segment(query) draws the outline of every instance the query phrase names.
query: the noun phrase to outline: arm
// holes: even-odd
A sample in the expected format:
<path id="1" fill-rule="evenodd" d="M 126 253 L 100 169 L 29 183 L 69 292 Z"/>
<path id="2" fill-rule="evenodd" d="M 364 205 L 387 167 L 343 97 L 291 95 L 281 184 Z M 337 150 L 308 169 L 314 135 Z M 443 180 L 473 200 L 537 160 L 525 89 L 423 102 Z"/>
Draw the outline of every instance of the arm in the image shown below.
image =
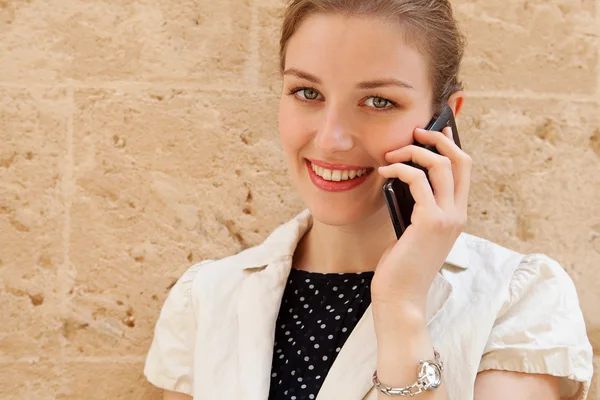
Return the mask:
<path id="1" fill-rule="evenodd" d="M 405 387 L 415 382 L 417 377 L 417 368 L 420 359 L 434 359 L 431 342 L 426 327 L 425 315 L 418 307 L 397 305 L 392 306 L 393 311 L 387 310 L 388 305 L 375 304 L 373 308 L 377 335 L 377 372 L 379 380 L 387 385 L 395 387 Z M 442 378 L 442 385 L 434 390 L 425 391 L 417 396 L 421 400 L 448 400 L 448 395 Z M 388 400 L 391 398 L 378 391 L 378 400 Z M 386 318 L 377 319 L 377 315 L 385 315 Z"/>
<path id="2" fill-rule="evenodd" d="M 515 400 L 544 399 L 547 400 L 560 400 L 560 395 L 559 384 L 560 378 L 555 376 L 523 373 L 494 370 L 487 370 L 478 374 L 475 383 L 474 400 L 503 400 L 509 398 Z"/>
<path id="3" fill-rule="evenodd" d="M 190 400 L 194 399 L 191 396 L 181 393 L 165 390 L 163 396 L 163 400 Z"/>
<path id="4" fill-rule="evenodd" d="M 466 223 L 471 164 L 471 158 L 455 144 L 451 130 L 448 126 L 441 133 L 416 128 L 414 135 L 416 141 L 437 148 L 439 154 L 417 146 L 411 145 L 386 153 L 385 158 L 390 165 L 378 168 L 379 174 L 386 178 L 397 178 L 408 185 L 415 202 L 411 217 L 411 223 L 398 240 L 393 242 L 386 250 L 377 265 L 371 286 L 371 293 L 377 344 L 377 373 L 380 383 L 390 387 L 405 387 L 414 383 L 417 378 L 417 368 L 421 359 L 428 360 L 434 358 L 433 348 L 427 331 L 426 314 L 426 301 L 431 285 Z M 442 377 L 442 383 L 438 388 L 418 394 L 421 400 L 448 400 L 449 396 Z M 422 170 L 406 165 L 406 161 L 412 161 L 428 170 L 430 182 Z M 378 392 L 378 399 L 384 400 L 386 395 Z"/>
<path id="5" fill-rule="evenodd" d="M 424 354 L 429 354 L 433 357 L 431 344 L 424 321 L 416 310 L 412 312 L 409 307 L 401 309 L 395 308 L 399 319 L 395 321 L 388 320 L 384 323 L 390 324 L 384 328 L 382 320 L 378 322 L 382 333 L 378 335 L 378 374 L 381 381 L 390 383 L 395 386 L 407 386 L 416 380 L 416 366 Z M 560 400 L 560 378 L 556 376 L 495 370 L 486 370 L 478 374 L 475 383 L 474 400 L 529 400 L 533 399 Z M 430 400 L 449 399 L 443 383 L 438 389 L 425 392 L 419 395 L 424 400 Z M 378 400 L 389 400 L 388 396 L 378 393 Z M 385 332 L 390 332 L 391 336 L 388 340 L 385 336 Z"/>

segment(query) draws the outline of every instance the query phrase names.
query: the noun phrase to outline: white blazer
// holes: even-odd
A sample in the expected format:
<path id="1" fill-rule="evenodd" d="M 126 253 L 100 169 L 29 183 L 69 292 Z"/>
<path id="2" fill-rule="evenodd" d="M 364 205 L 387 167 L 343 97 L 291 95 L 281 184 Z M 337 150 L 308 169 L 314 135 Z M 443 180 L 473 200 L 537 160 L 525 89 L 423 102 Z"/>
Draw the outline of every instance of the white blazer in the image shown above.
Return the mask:
<path id="1" fill-rule="evenodd" d="M 562 399 L 586 399 L 593 373 L 592 352 L 574 283 L 557 262 L 542 254 L 522 255 L 475 236 L 462 233 L 428 292 L 426 315 L 428 332 L 444 363 L 443 382 L 452 400 L 472 399 L 477 372 L 492 369 L 561 376 Z M 296 245 L 313 221 L 307 210 L 274 231 L 262 244 L 221 260 L 205 261 L 188 269 L 171 290 L 160 313 L 143 372 L 150 383 L 160 388 L 185 393 L 198 400 L 268 400 L 276 320 Z M 376 400 L 377 392 L 372 386 L 371 377 L 376 366 L 377 344 L 371 308 L 369 306 L 338 354 L 319 391 L 317 400 Z"/>

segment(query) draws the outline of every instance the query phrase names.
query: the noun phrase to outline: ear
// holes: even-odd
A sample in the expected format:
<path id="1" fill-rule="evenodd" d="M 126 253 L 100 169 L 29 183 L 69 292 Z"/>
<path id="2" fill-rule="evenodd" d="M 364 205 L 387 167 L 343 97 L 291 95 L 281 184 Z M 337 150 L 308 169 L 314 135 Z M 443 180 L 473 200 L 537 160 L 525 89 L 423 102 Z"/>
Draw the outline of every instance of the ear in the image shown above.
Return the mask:
<path id="1" fill-rule="evenodd" d="M 448 104 L 452 109 L 455 117 L 456 117 L 462 108 L 465 99 L 465 95 L 464 91 L 461 90 L 454 93 L 450 96 L 448 100 Z"/>

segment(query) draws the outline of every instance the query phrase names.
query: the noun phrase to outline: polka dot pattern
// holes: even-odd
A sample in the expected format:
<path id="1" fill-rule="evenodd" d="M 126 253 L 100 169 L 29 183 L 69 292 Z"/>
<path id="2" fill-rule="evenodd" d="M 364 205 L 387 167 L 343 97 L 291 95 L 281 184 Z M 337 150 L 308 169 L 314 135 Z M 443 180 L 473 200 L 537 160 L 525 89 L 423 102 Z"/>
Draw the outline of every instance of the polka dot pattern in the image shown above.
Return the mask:
<path id="1" fill-rule="evenodd" d="M 269 400 L 306 400 L 315 399 L 326 375 L 345 342 L 371 302 L 370 285 L 374 272 L 352 273 L 317 273 L 292 269 L 284 292 L 276 326 Z"/>

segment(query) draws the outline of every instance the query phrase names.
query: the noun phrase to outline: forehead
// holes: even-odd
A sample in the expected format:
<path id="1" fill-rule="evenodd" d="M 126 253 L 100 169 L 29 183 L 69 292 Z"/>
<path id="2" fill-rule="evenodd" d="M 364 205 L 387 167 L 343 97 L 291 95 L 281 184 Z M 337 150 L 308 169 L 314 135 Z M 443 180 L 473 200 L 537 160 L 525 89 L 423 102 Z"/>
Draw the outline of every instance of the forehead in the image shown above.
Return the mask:
<path id="1" fill-rule="evenodd" d="M 427 59 L 418 51 L 406 42 L 403 28 L 398 24 L 374 17 L 353 17 L 325 14 L 316 14 L 303 21 L 288 43 L 286 54 L 286 68 L 296 68 L 319 76 L 325 83 L 333 81 L 344 82 L 393 77 L 403 80 L 418 90 L 428 91 L 430 87 L 429 81 Z"/>

